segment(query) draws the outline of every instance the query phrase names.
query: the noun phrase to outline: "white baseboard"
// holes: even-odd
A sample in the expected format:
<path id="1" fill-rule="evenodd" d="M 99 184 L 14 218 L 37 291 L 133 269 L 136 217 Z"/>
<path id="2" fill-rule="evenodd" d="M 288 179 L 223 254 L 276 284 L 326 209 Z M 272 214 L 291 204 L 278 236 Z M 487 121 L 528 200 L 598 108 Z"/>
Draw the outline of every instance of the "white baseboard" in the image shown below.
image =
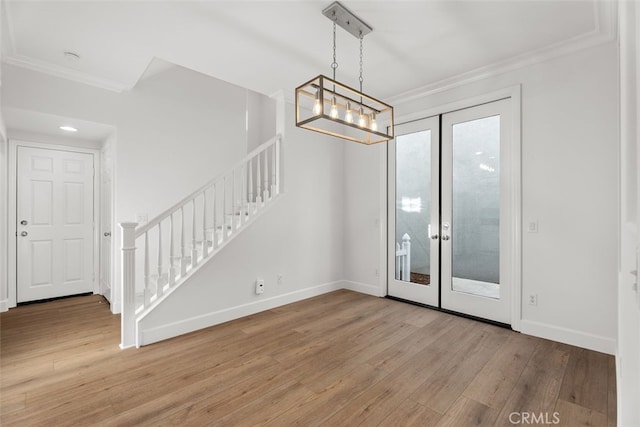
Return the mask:
<path id="1" fill-rule="evenodd" d="M 0 300 L 0 312 L 5 312 L 9 310 L 9 303 L 8 299 L 4 299 L 6 300 Z"/>
<path id="2" fill-rule="evenodd" d="M 342 281 L 336 281 L 308 288 L 230 308 L 217 311 L 152 328 L 142 330 L 138 328 L 139 334 L 139 346 L 146 345 L 205 328 L 274 308 L 344 288 Z"/>
<path id="3" fill-rule="evenodd" d="M 382 297 L 386 295 L 379 287 L 374 285 L 359 282 L 344 280 L 346 281 L 342 281 L 343 289 L 351 290 L 352 291 L 370 295 L 380 297 Z"/>
<path id="4" fill-rule="evenodd" d="M 520 324 L 522 333 L 584 348 L 612 355 L 616 354 L 616 340 L 614 339 L 561 327 L 522 319 Z"/>

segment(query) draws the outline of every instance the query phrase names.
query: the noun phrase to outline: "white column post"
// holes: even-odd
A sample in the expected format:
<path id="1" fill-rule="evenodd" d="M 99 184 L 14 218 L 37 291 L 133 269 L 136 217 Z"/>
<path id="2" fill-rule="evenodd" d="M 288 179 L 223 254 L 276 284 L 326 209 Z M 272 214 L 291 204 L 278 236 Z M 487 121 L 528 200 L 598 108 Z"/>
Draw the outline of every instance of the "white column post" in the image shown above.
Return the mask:
<path id="1" fill-rule="evenodd" d="M 122 284 L 122 302 L 121 325 L 121 342 L 120 346 L 122 349 L 131 347 L 137 344 L 135 318 L 135 253 L 136 249 L 135 244 L 135 229 L 138 223 L 120 223 L 122 230 L 122 274 L 121 278 Z"/>
<path id="2" fill-rule="evenodd" d="M 403 279 L 401 267 L 401 256 L 402 258 L 401 252 L 400 245 L 397 241 L 396 243 L 395 264 L 395 276 L 394 276 L 396 280 L 401 280 Z"/>
<path id="3" fill-rule="evenodd" d="M 403 269 L 406 273 L 405 274 L 405 280 L 409 281 L 411 280 L 410 276 L 411 264 L 411 255 L 410 248 L 411 244 L 410 241 L 410 237 L 406 232 L 402 238 L 403 244 L 402 242 L 402 247 L 405 252 L 405 259 Z"/>

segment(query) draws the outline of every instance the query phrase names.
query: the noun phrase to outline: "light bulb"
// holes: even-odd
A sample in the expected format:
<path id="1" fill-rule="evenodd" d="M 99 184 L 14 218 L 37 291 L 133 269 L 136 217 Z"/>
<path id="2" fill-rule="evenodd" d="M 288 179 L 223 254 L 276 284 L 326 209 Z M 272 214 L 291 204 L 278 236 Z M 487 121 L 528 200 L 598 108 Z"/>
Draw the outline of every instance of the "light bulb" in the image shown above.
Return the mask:
<path id="1" fill-rule="evenodd" d="M 320 114 L 322 109 L 321 107 L 320 100 L 316 100 L 314 105 L 313 110 L 314 115 L 318 115 Z"/>
<path id="2" fill-rule="evenodd" d="M 335 97 L 333 97 L 330 110 L 330 117 L 334 119 L 338 118 L 339 115 Z"/>
<path id="3" fill-rule="evenodd" d="M 360 108 L 358 124 L 361 127 L 365 127 L 366 125 L 366 117 L 363 112 L 363 110 L 364 109 Z"/>
<path id="4" fill-rule="evenodd" d="M 371 130 L 376 131 L 378 130 L 378 127 L 375 116 L 375 113 L 372 113 L 371 117 L 371 121 L 370 126 Z"/>
<path id="5" fill-rule="evenodd" d="M 351 108 L 351 105 L 348 101 L 347 104 L 347 109 L 345 115 L 345 121 L 349 123 L 353 123 L 354 120 L 353 115 Z"/>
<path id="6" fill-rule="evenodd" d="M 315 102 L 313 108 L 313 114 L 315 115 L 319 115 L 322 111 L 322 106 L 320 100 L 320 95 L 318 90 L 316 90 L 315 98 Z"/>

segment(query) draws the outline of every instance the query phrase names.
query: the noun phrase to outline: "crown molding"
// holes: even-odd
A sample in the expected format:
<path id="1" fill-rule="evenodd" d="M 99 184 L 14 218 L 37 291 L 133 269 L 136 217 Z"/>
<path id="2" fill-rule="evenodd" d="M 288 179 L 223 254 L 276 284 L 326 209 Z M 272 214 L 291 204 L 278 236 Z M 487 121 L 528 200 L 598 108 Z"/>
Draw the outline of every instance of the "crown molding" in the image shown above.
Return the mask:
<path id="1" fill-rule="evenodd" d="M 119 93 L 131 89 L 128 85 L 115 81 L 98 77 L 82 72 L 24 56 L 13 53 L 2 59 L 4 63 L 24 68 L 58 77 L 93 86 L 103 89 Z"/>
<path id="2" fill-rule="evenodd" d="M 495 76 L 563 56 L 569 55 L 584 49 L 594 47 L 617 39 L 617 1 L 603 1 L 595 0 L 593 5 L 595 21 L 594 30 L 542 48 L 532 50 L 508 59 L 485 66 L 428 84 L 385 99 L 386 103 L 399 104 L 411 101 Z"/>

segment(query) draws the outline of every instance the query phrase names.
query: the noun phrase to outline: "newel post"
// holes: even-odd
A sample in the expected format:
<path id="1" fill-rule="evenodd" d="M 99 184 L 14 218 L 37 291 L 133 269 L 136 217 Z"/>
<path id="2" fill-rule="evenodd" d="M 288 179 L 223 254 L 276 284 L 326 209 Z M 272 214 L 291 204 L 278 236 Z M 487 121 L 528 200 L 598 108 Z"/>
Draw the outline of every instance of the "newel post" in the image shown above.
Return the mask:
<path id="1" fill-rule="evenodd" d="M 138 223 L 120 223 L 122 230 L 122 274 L 121 278 L 122 288 L 121 334 L 121 342 L 120 347 L 123 349 L 136 345 L 135 328 L 135 229 Z"/>

